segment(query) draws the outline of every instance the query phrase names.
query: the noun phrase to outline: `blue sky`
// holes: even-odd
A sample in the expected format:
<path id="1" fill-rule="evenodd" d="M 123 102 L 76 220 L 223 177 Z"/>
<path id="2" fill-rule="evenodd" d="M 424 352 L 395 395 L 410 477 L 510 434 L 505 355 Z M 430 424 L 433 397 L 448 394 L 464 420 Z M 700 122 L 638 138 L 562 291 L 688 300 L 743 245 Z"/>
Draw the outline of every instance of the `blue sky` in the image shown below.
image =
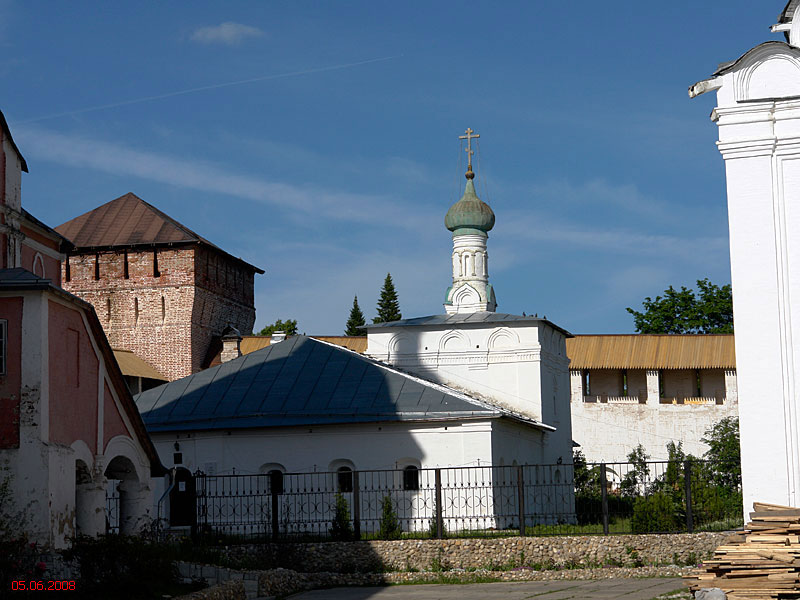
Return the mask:
<path id="1" fill-rule="evenodd" d="M 624 309 L 673 285 L 690 285 L 703 276 L 721 284 L 730 281 L 724 165 L 715 145 L 717 129 L 708 117 L 716 101 L 712 93 L 690 101 L 686 88 L 762 41 L 779 38 L 768 31 L 784 3 L 735 0 L 676 1 L 665 3 L 536 0 L 521 2 L 307 2 L 303 1 L 94 3 L 0 0 L 0 73 L 3 83 L 2 108 L 31 170 L 23 179 L 23 204 L 53 227 L 130 190 L 217 244 L 268 271 L 256 279 L 257 329 L 277 318 L 298 318 L 300 330 L 312 334 L 341 334 L 355 293 L 368 318 L 374 316 L 378 292 L 388 270 L 394 277 L 404 317 L 438 314 L 450 279 L 450 237 L 442 217 L 464 187 L 458 136 L 469 126 L 481 134 L 477 186 L 498 217 L 489 239 L 490 273 L 501 311 L 544 315 L 574 333 L 631 333 L 634 323 Z"/>

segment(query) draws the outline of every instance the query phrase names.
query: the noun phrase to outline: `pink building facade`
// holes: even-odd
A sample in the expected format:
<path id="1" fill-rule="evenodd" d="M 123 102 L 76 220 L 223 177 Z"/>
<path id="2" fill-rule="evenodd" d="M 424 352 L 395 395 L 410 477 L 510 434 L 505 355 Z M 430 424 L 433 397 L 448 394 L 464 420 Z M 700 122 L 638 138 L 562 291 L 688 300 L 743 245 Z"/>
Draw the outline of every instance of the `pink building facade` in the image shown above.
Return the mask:
<path id="1" fill-rule="evenodd" d="M 71 243 L 21 208 L 20 193 L 21 172 L 28 169 L 1 114 L 3 151 L 0 163 L 0 286 L 0 480 L 9 479 L 12 496 L 2 509 L 15 516 L 31 540 L 53 548 L 65 547 L 76 534 L 95 535 L 107 532 L 111 518 L 107 511 L 106 492 L 110 486 L 118 499 L 114 519 L 122 533 L 135 533 L 147 522 L 152 502 L 150 479 L 162 469 L 99 321 L 91 305 L 60 288 L 61 262 Z"/>

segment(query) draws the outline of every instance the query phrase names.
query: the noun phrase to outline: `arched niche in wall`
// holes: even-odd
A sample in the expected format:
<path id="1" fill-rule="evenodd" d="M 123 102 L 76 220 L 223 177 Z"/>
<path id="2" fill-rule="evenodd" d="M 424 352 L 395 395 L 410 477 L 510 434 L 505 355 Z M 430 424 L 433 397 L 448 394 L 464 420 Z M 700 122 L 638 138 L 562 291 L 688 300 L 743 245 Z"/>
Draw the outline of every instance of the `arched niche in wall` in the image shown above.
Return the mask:
<path id="1" fill-rule="evenodd" d="M 400 476 L 399 487 L 404 491 L 417 491 L 420 489 L 421 469 L 421 461 L 415 458 L 407 457 L 396 461 L 397 468 L 400 470 Z"/>
<path id="2" fill-rule="evenodd" d="M 490 334 L 488 341 L 488 346 L 489 350 L 494 350 L 518 347 L 520 343 L 519 336 L 513 331 L 504 327 L 496 329 Z"/>
<path id="3" fill-rule="evenodd" d="M 334 489 L 339 492 L 346 493 L 353 491 L 353 473 L 355 466 L 353 462 L 347 459 L 336 459 L 329 464 L 329 469 L 334 475 Z"/>
<path id="4" fill-rule="evenodd" d="M 406 354 L 415 353 L 417 349 L 411 337 L 404 333 L 399 333 L 391 338 L 388 345 L 390 355 Z"/>
<path id="5" fill-rule="evenodd" d="M 44 262 L 41 253 L 36 252 L 33 259 L 32 266 L 32 270 L 33 274 L 39 276 L 37 277 L 46 278 Z"/>
<path id="6" fill-rule="evenodd" d="M 458 288 L 453 296 L 452 302 L 456 305 L 469 304 L 476 304 L 480 302 L 480 296 L 477 290 L 475 290 L 472 286 L 465 284 Z"/>
<path id="7" fill-rule="evenodd" d="M 452 330 L 447 332 L 440 338 L 439 345 L 439 350 L 445 352 L 451 352 L 468 350 L 470 347 L 470 341 L 468 337 L 463 331 Z"/>
<path id="8" fill-rule="evenodd" d="M 741 58 L 742 66 L 735 76 L 735 100 L 740 101 L 767 100 L 800 96 L 800 51 L 781 45 L 777 46 L 773 43 L 767 43 L 753 49 Z"/>
<path id="9" fill-rule="evenodd" d="M 259 472 L 269 476 L 269 493 L 284 494 L 284 474 L 286 473 L 286 469 L 281 463 L 265 463 L 259 468 Z"/>

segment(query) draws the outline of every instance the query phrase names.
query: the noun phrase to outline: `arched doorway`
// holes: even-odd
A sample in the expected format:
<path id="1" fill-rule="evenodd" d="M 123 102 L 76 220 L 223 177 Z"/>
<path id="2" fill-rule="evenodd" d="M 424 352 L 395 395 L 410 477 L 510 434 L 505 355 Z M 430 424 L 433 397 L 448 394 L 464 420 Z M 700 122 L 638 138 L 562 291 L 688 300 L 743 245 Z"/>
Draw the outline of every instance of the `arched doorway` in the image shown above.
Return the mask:
<path id="1" fill-rule="evenodd" d="M 174 486 L 170 493 L 170 526 L 189 526 L 194 527 L 197 522 L 196 493 L 195 478 L 187 468 L 177 468 L 175 474 Z"/>

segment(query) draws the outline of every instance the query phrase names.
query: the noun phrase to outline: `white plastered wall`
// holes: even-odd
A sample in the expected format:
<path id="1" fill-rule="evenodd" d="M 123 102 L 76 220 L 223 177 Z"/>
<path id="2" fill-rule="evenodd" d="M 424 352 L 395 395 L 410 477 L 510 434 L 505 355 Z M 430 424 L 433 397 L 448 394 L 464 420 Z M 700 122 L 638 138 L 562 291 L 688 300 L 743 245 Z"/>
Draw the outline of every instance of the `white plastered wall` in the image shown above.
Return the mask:
<path id="1" fill-rule="evenodd" d="M 444 326 L 375 328 L 369 331 L 367 354 L 376 359 L 409 371 L 429 380 L 442 383 L 498 406 L 513 410 L 557 428 L 557 432 L 549 433 L 542 460 L 554 463 L 560 458 L 565 461 L 571 458 L 570 384 L 564 334 L 543 322 L 533 325 L 500 324 L 493 326 L 481 323 L 461 324 L 455 329 Z"/>
<path id="2" fill-rule="evenodd" d="M 800 371 L 800 222 L 800 94 L 800 50 L 781 44 L 769 44 L 752 49 L 728 72 L 705 84 L 707 90 L 718 88 L 717 105 L 712 115 L 719 128 L 719 145 L 726 167 L 738 385 L 745 514 L 755 501 L 800 506 L 800 441 L 798 437 L 798 375 Z"/>

